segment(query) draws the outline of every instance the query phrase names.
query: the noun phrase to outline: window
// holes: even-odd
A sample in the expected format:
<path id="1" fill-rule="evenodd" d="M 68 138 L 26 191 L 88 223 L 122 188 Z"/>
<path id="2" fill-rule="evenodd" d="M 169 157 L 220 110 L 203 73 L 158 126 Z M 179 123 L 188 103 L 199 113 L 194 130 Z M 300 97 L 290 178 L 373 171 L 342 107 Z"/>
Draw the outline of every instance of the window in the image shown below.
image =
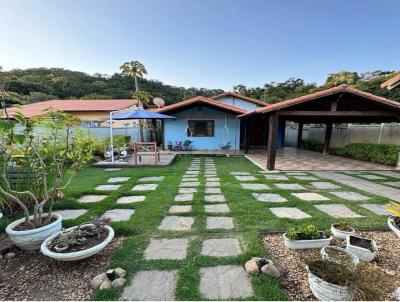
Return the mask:
<path id="1" fill-rule="evenodd" d="M 212 120 L 189 120 L 188 123 L 190 129 L 190 133 L 188 130 L 188 136 L 199 137 L 210 137 L 214 136 L 214 121 Z"/>

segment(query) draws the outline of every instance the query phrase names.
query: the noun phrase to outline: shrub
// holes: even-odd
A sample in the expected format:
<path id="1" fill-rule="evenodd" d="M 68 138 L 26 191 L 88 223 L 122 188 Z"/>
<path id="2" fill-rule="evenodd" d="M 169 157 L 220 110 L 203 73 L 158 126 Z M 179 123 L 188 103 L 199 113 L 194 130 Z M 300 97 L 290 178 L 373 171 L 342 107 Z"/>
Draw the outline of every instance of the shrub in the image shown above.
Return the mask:
<path id="1" fill-rule="evenodd" d="M 291 240 L 306 240 L 323 239 L 327 238 L 331 235 L 329 231 L 319 231 L 315 225 L 313 224 L 310 224 L 297 228 L 290 228 L 287 232 L 286 236 Z"/>

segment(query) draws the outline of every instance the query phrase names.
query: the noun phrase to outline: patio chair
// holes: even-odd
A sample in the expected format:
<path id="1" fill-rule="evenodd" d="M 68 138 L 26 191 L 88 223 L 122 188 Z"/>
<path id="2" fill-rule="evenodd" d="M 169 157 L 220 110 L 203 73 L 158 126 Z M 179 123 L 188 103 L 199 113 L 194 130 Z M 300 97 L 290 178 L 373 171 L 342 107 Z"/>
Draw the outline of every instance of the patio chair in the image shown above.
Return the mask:
<path id="1" fill-rule="evenodd" d="M 133 146 L 132 150 L 134 154 L 135 164 L 139 163 L 137 162 L 138 158 L 139 158 L 139 162 L 142 162 L 142 156 L 154 156 L 156 166 L 160 161 L 160 152 L 156 142 L 137 142 L 133 144 Z"/>

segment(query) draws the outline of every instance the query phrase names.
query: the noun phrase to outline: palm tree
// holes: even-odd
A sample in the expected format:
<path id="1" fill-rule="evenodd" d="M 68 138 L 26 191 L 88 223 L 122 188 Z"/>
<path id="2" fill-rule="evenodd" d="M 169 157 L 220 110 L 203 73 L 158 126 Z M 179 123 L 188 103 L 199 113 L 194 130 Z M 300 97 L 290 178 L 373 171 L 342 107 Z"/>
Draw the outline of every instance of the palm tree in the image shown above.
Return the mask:
<path id="1" fill-rule="evenodd" d="M 139 91 L 138 87 L 137 78 L 141 78 L 145 75 L 147 74 L 147 70 L 146 70 L 144 65 L 138 61 L 131 61 L 123 64 L 120 68 L 122 74 L 128 76 L 130 76 L 134 78 L 135 86 L 135 91 Z"/>
<path id="2" fill-rule="evenodd" d="M 141 107 L 145 104 L 149 103 L 152 98 L 152 95 L 146 91 L 138 90 L 132 94 L 132 99 L 136 99 L 138 102 L 138 106 Z M 143 141 L 144 135 L 143 127 L 144 121 L 140 119 L 139 122 L 139 128 L 141 141 Z"/>

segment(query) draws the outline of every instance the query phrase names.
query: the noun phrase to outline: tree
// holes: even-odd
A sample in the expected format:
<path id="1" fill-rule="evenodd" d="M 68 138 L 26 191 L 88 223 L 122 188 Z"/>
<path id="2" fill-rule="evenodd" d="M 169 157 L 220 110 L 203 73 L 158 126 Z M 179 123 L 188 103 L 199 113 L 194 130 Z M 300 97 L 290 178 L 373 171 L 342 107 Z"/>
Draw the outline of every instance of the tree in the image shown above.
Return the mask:
<path id="1" fill-rule="evenodd" d="M 325 86 L 329 88 L 338 86 L 343 84 L 350 85 L 355 85 L 360 78 L 357 72 L 355 72 L 341 71 L 341 72 L 329 74 L 325 84 Z"/>
<path id="2" fill-rule="evenodd" d="M 140 90 L 136 90 L 132 95 L 132 99 L 134 99 L 138 100 L 140 108 L 141 107 L 144 105 L 142 104 L 148 104 L 151 100 L 153 98 L 151 94 L 146 91 Z"/>
<path id="3" fill-rule="evenodd" d="M 123 64 L 120 68 L 121 71 L 123 75 L 130 76 L 134 78 L 135 86 L 135 91 L 138 91 L 138 78 L 142 78 L 143 76 L 147 74 L 147 70 L 146 70 L 144 65 L 138 61 L 131 61 Z"/>

